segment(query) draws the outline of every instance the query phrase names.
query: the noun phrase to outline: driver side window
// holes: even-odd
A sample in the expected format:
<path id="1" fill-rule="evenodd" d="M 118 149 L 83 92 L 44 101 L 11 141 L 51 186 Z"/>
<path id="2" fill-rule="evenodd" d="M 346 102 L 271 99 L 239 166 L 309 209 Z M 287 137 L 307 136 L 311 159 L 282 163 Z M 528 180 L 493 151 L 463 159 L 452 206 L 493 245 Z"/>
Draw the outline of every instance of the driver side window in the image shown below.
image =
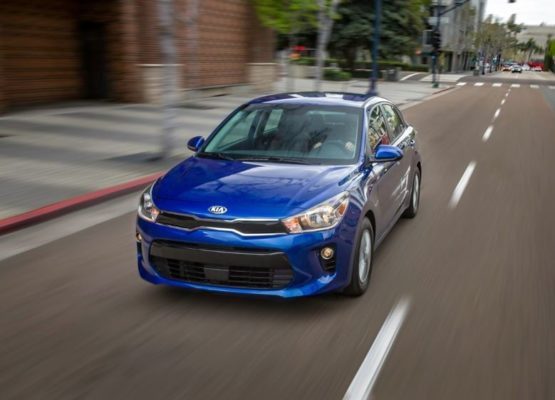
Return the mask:
<path id="1" fill-rule="evenodd" d="M 380 106 L 376 104 L 368 113 L 368 124 L 367 141 L 369 149 L 368 149 L 372 154 L 379 143 L 383 143 L 384 140 L 387 140 L 387 125 Z"/>

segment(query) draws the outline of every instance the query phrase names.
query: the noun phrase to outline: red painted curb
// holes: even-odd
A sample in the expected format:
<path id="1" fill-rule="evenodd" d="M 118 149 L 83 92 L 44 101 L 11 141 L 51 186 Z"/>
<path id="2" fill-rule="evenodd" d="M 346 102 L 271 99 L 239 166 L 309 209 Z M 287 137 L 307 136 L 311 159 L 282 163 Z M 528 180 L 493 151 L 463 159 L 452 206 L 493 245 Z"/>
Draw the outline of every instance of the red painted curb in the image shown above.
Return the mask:
<path id="1" fill-rule="evenodd" d="M 163 174 L 161 172 L 154 174 L 139 178 L 120 184 L 60 201 L 40 208 L 0 220 L 0 235 L 23 228 L 24 227 L 56 217 L 74 210 L 80 209 L 97 203 L 129 193 L 144 187 L 155 180 Z"/>

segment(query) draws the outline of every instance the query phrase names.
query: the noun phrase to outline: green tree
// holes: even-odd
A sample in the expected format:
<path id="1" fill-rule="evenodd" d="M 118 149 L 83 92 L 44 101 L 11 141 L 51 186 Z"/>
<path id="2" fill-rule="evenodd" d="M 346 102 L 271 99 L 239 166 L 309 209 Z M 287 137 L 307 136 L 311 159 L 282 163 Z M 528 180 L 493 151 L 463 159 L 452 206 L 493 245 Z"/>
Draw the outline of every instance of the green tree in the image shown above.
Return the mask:
<path id="1" fill-rule="evenodd" d="M 362 49 L 369 49 L 373 30 L 373 8 L 370 1 L 358 0 L 353 0 L 348 3 L 344 3 L 339 6 L 337 10 L 339 18 L 334 25 L 330 40 L 330 46 L 332 51 L 343 59 L 350 70 L 354 70 L 357 52 Z"/>
<path id="2" fill-rule="evenodd" d="M 493 63 L 491 62 L 498 54 L 502 54 L 505 50 L 510 48 L 512 42 L 510 33 L 506 25 L 501 23 L 499 20 L 494 19 L 492 15 L 489 15 L 482 23 L 479 30 L 476 32 L 475 41 L 475 45 L 490 63 L 490 69 Z"/>
<path id="3" fill-rule="evenodd" d="M 288 37 L 289 47 L 289 52 L 297 43 L 297 37 L 300 32 L 316 27 L 317 23 L 317 19 L 318 5 L 315 0 L 252 0 L 258 17 L 263 25 L 279 33 Z M 289 54 L 287 60 L 287 72 L 288 70 L 287 91 L 294 91 L 293 80 L 291 79 Z"/>
<path id="4" fill-rule="evenodd" d="M 316 26 L 316 14 L 318 7 L 315 0 L 252 0 L 259 19 L 263 25 L 281 34 L 288 35 L 293 35 L 297 34 L 305 29 Z"/>
<path id="5" fill-rule="evenodd" d="M 383 2 L 383 8 L 381 28 L 381 35 L 379 53 L 380 58 L 393 59 L 405 55 L 412 56 L 419 45 L 424 23 L 424 19 L 428 14 L 427 0 L 392 0 Z M 343 58 L 350 69 L 354 69 L 357 53 L 361 50 L 371 50 L 371 39 L 374 27 L 374 13 L 373 2 L 368 0 L 353 0 L 339 5 L 337 11 L 339 18 L 335 23 L 330 42 L 331 49 Z"/>
<path id="6" fill-rule="evenodd" d="M 530 61 L 531 58 L 534 53 L 540 52 L 544 49 L 542 47 L 538 45 L 536 41 L 532 38 L 531 38 L 524 42 L 520 43 L 520 50 L 526 54 L 527 56 L 527 61 Z"/>
<path id="7" fill-rule="evenodd" d="M 544 70 L 549 71 L 551 71 L 555 73 L 555 40 L 552 40 L 552 36 L 551 33 L 548 37 L 546 44 L 545 54 L 544 61 Z"/>

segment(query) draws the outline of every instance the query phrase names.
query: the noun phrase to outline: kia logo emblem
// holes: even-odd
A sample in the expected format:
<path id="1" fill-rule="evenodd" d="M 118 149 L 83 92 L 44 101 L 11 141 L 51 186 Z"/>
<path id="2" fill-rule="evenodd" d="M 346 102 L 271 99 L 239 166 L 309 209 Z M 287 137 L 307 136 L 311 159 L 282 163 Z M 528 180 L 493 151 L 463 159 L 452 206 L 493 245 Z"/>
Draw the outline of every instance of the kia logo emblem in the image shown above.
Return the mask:
<path id="1" fill-rule="evenodd" d="M 219 215 L 227 213 L 227 208 L 223 206 L 216 205 L 208 208 L 208 210 L 210 213 Z"/>

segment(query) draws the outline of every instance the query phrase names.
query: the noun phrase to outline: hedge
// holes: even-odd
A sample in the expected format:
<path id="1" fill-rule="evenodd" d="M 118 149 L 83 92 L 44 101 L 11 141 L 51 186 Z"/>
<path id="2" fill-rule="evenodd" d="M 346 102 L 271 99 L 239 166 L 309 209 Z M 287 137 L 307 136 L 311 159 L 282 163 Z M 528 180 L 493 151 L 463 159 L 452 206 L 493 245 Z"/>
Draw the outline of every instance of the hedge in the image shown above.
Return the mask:
<path id="1" fill-rule="evenodd" d="M 346 81 L 351 79 L 351 73 L 337 69 L 325 69 L 324 72 L 324 78 L 325 80 L 338 81 Z"/>
<path id="2" fill-rule="evenodd" d="M 393 68 L 397 67 L 405 71 L 427 72 L 429 69 L 428 65 L 424 64 L 409 64 L 394 60 L 380 60 L 377 67 L 381 70 Z M 330 67 L 335 64 L 344 70 L 348 68 L 345 60 L 332 59 L 325 59 L 325 67 Z M 316 65 L 316 58 L 312 57 L 302 57 L 293 62 L 300 65 L 312 66 Z M 354 63 L 355 70 L 372 69 L 372 62 L 358 61 Z"/>

